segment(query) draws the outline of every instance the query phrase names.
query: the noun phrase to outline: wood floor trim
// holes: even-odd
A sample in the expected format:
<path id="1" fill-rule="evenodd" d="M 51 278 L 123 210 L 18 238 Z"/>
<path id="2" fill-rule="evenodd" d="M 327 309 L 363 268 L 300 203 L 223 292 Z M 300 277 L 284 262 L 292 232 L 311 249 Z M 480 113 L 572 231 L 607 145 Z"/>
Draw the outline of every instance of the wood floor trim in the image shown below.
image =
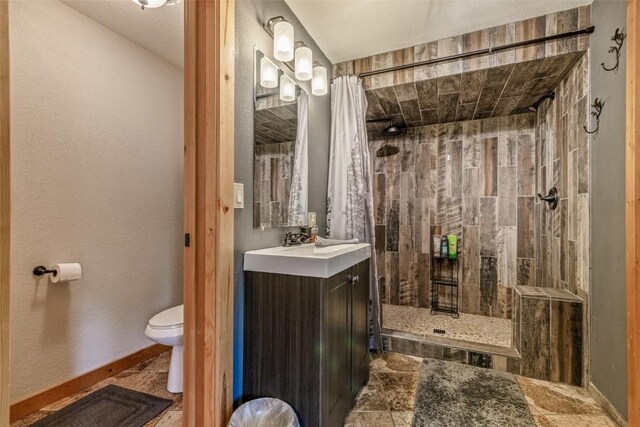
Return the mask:
<path id="1" fill-rule="evenodd" d="M 8 418 L 10 395 L 10 291 L 10 218 L 11 214 L 10 197 L 10 131 L 9 68 L 8 1 L 0 0 L 0 426 L 8 425 Z"/>
<path id="2" fill-rule="evenodd" d="M 34 395 L 28 398 L 14 404 L 10 408 L 10 421 L 12 422 L 24 417 L 62 399 L 77 393 L 88 387 L 96 384 L 101 381 L 113 376 L 142 362 L 158 355 L 170 349 L 169 347 L 156 344 L 96 369 L 73 379 Z"/>

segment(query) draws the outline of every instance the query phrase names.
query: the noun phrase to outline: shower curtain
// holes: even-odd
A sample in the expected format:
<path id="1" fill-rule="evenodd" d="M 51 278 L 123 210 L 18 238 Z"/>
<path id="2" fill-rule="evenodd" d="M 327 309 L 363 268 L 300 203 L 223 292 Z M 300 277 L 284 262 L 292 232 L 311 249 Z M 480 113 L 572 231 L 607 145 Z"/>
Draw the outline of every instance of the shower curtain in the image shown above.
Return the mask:
<path id="1" fill-rule="evenodd" d="M 300 91 L 297 101 L 297 128 L 296 141 L 294 151 L 294 161 L 289 194 L 289 218 L 288 222 L 290 226 L 298 225 L 300 220 L 305 223 L 308 210 L 308 96 L 305 91 Z"/>
<path id="2" fill-rule="evenodd" d="M 366 118 L 367 102 L 361 80 L 355 76 L 345 76 L 334 79 L 331 89 L 331 146 L 328 185 L 327 216 L 327 236 L 333 239 L 348 239 L 357 238 L 362 242 L 371 243 L 370 278 L 370 303 L 372 347 L 377 350 L 382 350 L 379 294 L 375 252 L 372 174 L 366 127 Z"/>

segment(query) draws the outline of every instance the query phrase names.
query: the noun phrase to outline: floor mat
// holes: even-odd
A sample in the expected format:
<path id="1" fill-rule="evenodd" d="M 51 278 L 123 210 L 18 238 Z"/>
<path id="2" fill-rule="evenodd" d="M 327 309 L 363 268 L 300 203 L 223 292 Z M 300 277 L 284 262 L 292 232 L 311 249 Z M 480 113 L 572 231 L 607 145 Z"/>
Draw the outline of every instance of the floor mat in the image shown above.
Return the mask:
<path id="1" fill-rule="evenodd" d="M 413 425 L 417 427 L 438 426 L 436 427 L 478 426 L 487 427 L 491 426 L 500 427 L 534 427 L 535 423 L 520 387 L 513 375 L 503 372 L 450 362 L 425 358 L 422 364 L 416 398 Z"/>
<path id="2" fill-rule="evenodd" d="M 35 427 L 87 427 L 91 426 L 108 427 L 141 427 L 170 406 L 173 402 L 169 400 L 113 385 L 109 385 L 92 393 L 31 425 Z"/>

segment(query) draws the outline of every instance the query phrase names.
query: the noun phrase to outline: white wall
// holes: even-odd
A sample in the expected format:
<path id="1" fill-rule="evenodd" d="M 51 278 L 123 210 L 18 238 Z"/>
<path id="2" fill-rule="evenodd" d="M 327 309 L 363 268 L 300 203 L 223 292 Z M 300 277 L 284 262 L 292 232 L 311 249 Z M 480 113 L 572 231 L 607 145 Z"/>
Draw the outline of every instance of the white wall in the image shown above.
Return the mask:
<path id="1" fill-rule="evenodd" d="M 183 74 L 181 70 L 58 1 L 10 1 L 12 192 L 12 262 L 11 267 L 12 403 L 153 344 L 143 334 L 148 319 L 160 310 L 182 302 L 182 226 Z M 48 284 L 46 279 L 37 280 L 31 273 L 34 265 L 77 261 L 83 264 L 84 279 L 67 284 Z"/>

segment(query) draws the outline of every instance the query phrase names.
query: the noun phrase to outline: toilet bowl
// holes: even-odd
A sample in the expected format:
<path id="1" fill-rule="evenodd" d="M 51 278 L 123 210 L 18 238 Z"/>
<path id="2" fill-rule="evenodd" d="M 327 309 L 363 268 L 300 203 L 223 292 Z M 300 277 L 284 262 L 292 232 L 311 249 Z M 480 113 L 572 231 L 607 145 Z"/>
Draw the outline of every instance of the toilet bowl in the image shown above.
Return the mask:
<path id="1" fill-rule="evenodd" d="M 168 375 L 167 390 L 172 393 L 183 393 L 183 353 L 184 349 L 183 326 L 183 304 L 161 312 L 150 319 L 145 331 L 145 336 L 159 344 L 172 347 L 172 351 L 169 371 Z"/>

